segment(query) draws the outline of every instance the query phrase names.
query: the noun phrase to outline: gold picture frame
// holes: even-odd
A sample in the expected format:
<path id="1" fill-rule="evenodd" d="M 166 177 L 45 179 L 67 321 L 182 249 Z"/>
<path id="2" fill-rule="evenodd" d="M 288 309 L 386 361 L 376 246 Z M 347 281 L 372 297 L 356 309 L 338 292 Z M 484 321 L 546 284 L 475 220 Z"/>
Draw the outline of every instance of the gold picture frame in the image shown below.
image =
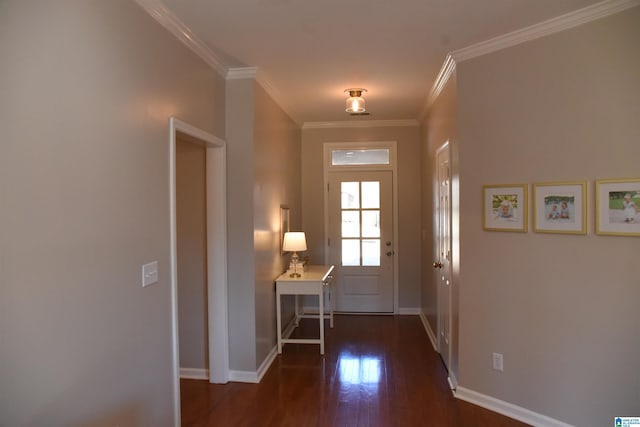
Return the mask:
<path id="1" fill-rule="evenodd" d="M 596 234 L 603 235 L 628 236 L 640 236 L 640 178 L 633 178 L 629 179 L 606 179 L 596 180 L 595 192 L 596 218 Z"/>
<path id="2" fill-rule="evenodd" d="M 564 182 L 533 183 L 533 226 L 535 232 L 540 233 L 583 234 L 587 234 L 587 222 L 586 181 L 568 181 Z"/>
<path id="3" fill-rule="evenodd" d="M 503 184 L 499 185 L 487 185 L 483 186 L 483 229 L 489 231 L 527 232 L 528 228 L 528 184 Z"/>

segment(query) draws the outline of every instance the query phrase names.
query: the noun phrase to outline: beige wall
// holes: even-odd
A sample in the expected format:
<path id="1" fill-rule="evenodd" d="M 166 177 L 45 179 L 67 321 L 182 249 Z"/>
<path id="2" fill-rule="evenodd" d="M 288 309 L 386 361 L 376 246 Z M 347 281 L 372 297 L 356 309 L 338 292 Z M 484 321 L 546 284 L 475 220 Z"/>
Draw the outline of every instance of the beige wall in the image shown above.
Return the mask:
<path id="1" fill-rule="evenodd" d="M 301 185 L 300 146 L 301 130 L 269 96 L 260 86 L 256 84 L 255 95 L 255 126 L 254 130 L 255 146 L 255 169 L 253 197 L 254 203 L 254 242 L 256 258 L 256 290 L 255 294 L 256 308 L 256 350 L 258 367 L 265 360 L 276 344 L 275 278 L 285 270 L 290 255 L 280 256 L 280 205 L 287 205 L 291 211 L 291 230 L 299 230 L 301 223 Z M 292 311 L 286 299 L 282 299 L 285 303 L 284 312 Z"/>
<path id="2" fill-rule="evenodd" d="M 640 413 L 640 327 L 638 263 L 640 240 L 636 237 L 594 236 L 594 179 L 634 177 L 640 176 L 640 55 L 640 7 L 547 37 L 457 64 L 459 119 L 461 263 L 460 280 L 460 385 L 571 424 L 588 427 L 610 425 L 614 416 Z M 482 184 L 525 183 L 567 180 L 588 180 L 588 236 L 551 234 L 490 232 L 482 231 Z M 504 373 L 491 370 L 491 352 L 504 353 Z"/>
<path id="3" fill-rule="evenodd" d="M 228 310 L 229 328 L 229 359 L 230 369 L 241 371 L 255 371 L 256 365 L 255 339 L 256 335 L 255 326 L 255 273 L 256 269 L 254 247 L 254 210 L 253 199 L 254 177 L 254 79 L 228 80 L 226 93 L 227 107 L 227 120 L 226 124 L 227 136 L 227 217 L 228 234 L 227 239 Z"/>
<path id="4" fill-rule="evenodd" d="M 176 142 L 176 208 L 178 297 L 180 360 L 180 368 L 208 369 L 207 275 L 206 264 L 206 180 L 205 149 L 203 145 L 180 138 Z"/>
<path id="5" fill-rule="evenodd" d="M 228 255 L 230 344 L 230 366 L 233 371 L 255 372 L 276 346 L 275 278 L 284 271 L 287 258 L 280 256 L 280 205 L 288 205 L 291 209 L 292 229 L 300 225 L 300 129 L 277 105 L 258 83 L 251 78 L 227 81 L 228 205 L 229 250 Z M 288 303 L 284 311 L 291 311 Z"/>
<path id="6" fill-rule="evenodd" d="M 451 189 L 453 196 L 459 193 L 459 176 L 457 130 L 457 100 L 455 71 L 453 72 L 442 91 L 429 109 L 429 113 L 422 124 L 421 178 L 422 182 L 422 257 L 421 308 L 434 334 L 438 333 L 437 305 L 438 300 L 436 271 L 431 266 L 437 259 L 436 234 L 436 224 L 434 217 L 436 206 L 436 182 L 437 178 L 436 161 L 436 152 L 448 141 L 451 155 L 451 170 L 452 176 Z M 456 197 L 452 197 L 452 271 L 453 283 L 451 299 L 452 310 L 451 339 L 451 368 L 456 379 L 458 375 L 458 304 L 459 246 L 459 207 L 456 201 Z"/>
<path id="7" fill-rule="evenodd" d="M 224 82 L 132 1 L 70 1 L 58 2 L 0 1 L 0 92 L 4 101 L 0 106 L 0 124 L 3 134 L 0 146 L 0 237 L 0 425 L 173 425 L 169 253 L 169 152 L 168 117 L 172 114 L 218 136 L 224 136 Z M 159 262 L 159 283 L 143 289 L 141 285 L 141 264 L 155 260 Z"/>
<path id="8" fill-rule="evenodd" d="M 418 126 L 406 126 L 402 127 L 380 127 L 356 128 L 302 129 L 302 208 L 303 228 L 307 235 L 308 253 L 311 263 L 324 263 L 324 208 L 323 143 L 330 142 L 393 141 L 397 141 L 398 169 L 398 221 L 399 234 L 397 242 L 399 261 L 399 308 L 418 308 L 420 304 L 420 158 L 416 153 L 420 153 L 420 130 Z"/>

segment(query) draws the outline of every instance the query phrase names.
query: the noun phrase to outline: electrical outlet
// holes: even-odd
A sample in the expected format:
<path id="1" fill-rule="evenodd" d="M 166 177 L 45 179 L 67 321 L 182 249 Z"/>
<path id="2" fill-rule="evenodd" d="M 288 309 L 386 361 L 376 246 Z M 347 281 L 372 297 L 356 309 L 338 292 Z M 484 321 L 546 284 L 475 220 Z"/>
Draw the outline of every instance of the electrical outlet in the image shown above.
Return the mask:
<path id="1" fill-rule="evenodd" d="M 158 261 L 153 261 L 142 266 L 142 287 L 146 287 L 150 285 L 158 282 Z"/>
<path id="2" fill-rule="evenodd" d="M 492 361 L 493 363 L 493 369 L 498 371 L 503 372 L 503 354 L 499 353 L 493 353 Z"/>

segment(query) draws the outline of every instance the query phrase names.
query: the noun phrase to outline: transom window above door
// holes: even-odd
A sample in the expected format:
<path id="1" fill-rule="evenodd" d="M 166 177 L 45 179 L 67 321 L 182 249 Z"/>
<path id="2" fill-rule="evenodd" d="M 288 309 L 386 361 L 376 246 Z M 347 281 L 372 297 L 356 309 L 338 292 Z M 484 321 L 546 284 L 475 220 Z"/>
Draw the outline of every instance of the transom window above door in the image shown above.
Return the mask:
<path id="1" fill-rule="evenodd" d="M 390 148 L 371 148 L 369 149 L 331 149 L 331 166 L 354 165 L 390 165 Z"/>
<path id="2" fill-rule="evenodd" d="M 396 163 L 396 141 L 373 141 L 371 142 L 341 143 L 339 142 L 324 144 L 324 165 L 325 172 L 330 172 L 348 170 L 394 170 Z"/>

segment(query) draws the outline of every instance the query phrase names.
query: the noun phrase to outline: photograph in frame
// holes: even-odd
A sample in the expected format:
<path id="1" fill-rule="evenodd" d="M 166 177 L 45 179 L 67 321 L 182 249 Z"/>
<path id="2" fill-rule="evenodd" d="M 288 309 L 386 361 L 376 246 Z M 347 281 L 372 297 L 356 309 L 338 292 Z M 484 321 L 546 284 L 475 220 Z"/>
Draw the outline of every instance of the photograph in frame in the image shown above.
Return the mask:
<path id="1" fill-rule="evenodd" d="M 609 179 L 596 181 L 596 233 L 603 235 L 636 236 L 640 236 L 640 178 L 635 178 L 631 179 Z"/>
<path id="2" fill-rule="evenodd" d="M 512 184 L 508 185 L 487 185 L 483 186 L 483 229 L 490 231 L 499 231 L 526 232 L 528 224 L 528 209 L 527 205 L 528 197 L 526 184 Z"/>
<path id="3" fill-rule="evenodd" d="M 577 181 L 575 182 L 563 182 L 537 183 L 533 185 L 533 223 L 535 232 L 543 233 L 586 234 L 587 229 L 586 204 L 586 181 Z"/>

